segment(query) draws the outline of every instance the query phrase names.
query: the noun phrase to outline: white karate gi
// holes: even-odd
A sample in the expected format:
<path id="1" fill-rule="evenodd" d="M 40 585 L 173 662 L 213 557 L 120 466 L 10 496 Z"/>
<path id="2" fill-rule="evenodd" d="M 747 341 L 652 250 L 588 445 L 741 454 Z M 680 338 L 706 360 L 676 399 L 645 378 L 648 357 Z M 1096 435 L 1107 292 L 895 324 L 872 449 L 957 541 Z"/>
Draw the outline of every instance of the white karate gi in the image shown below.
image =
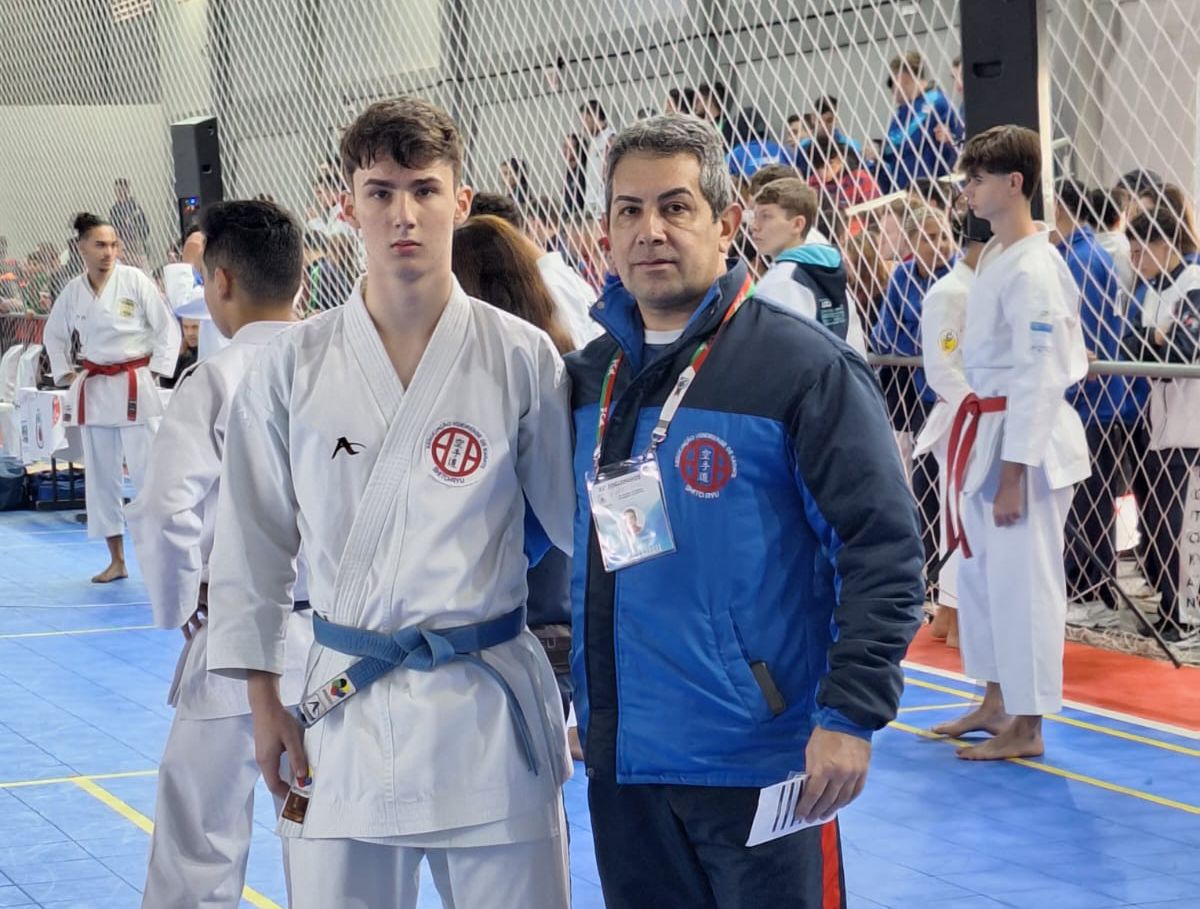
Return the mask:
<path id="1" fill-rule="evenodd" d="M 90 376 L 81 370 L 71 387 L 66 422 L 79 422 L 79 397 L 86 381 L 86 411 L 82 434 L 86 472 L 85 495 L 89 538 L 107 538 L 121 535 L 124 529 L 122 460 L 127 465 L 135 494 L 141 483 L 151 440 L 163 410 L 153 373 L 170 376 L 174 371 L 181 340 L 179 327 L 151 279 L 135 268 L 117 263 L 100 293 L 95 295 L 85 273 L 71 280 L 59 295 L 45 324 L 44 341 L 53 374 L 58 381 L 73 370 L 71 359 L 71 332 L 79 332 L 81 358 L 97 364 L 114 364 L 150 356 L 150 364 L 136 371 L 137 407 L 135 419 L 128 419 L 128 374 Z"/>
<path id="2" fill-rule="evenodd" d="M 755 294 L 810 319 L 816 319 L 817 307 L 816 298 L 810 289 L 794 279 L 792 273 L 797 264 L 790 262 L 779 262 L 772 265 L 755 285 Z M 866 354 L 865 338 L 857 306 L 847 293 L 848 320 L 846 342 L 865 358 Z"/>
<path id="3" fill-rule="evenodd" d="M 930 287 L 922 304 L 921 325 L 922 358 L 927 383 L 938 396 L 916 440 L 912 457 L 916 459 L 932 451 L 938 463 L 938 492 L 941 509 L 939 553 L 946 557 L 948 528 L 944 517 L 949 471 L 946 463 L 950 430 L 960 403 L 971 391 L 964 373 L 961 347 L 965 324 L 967 299 L 975 271 L 960 259 L 950 271 Z M 952 608 L 958 607 L 958 570 L 962 557 L 957 550 L 946 559 L 938 578 L 938 604 Z"/>
<path id="4" fill-rule="evenodd" d="M 1079 318 L 1079 291 L 1064 260 L 1050 243 L 1048 230 L 1041 226 L 1039 232 L 1004 249 L 994 238 L 985 249 L 970 290 L 962 349 L 967 382 L 978 397 L 1007 396 L 1005 412 L 983 415 L 965 479 L 961 504 L 963 526 L 974 557 L 962 561 L 959 574 L 961 648 L 967 675 L 1000 684 L 1007 712 L 1018 715 L 1044 715 L 1061 709 L 1065 613 L 1064 528 L 1074 484 L 1090 476 L 1089 454 L 1082 421 L 1064 396 L 1068 388 L 1085 377 L 1088 363 Z M 1025 514 L 1014 526 L 996 527 L 992 511 L 1002 462 L 1027 464 Z"/>
<path id="5" fill-rule="evenodd" d="M 240 904 L 252 831 L 254 794 L 259 772 L 255 759 L 252 721 L 244 682 L 206 671 L 207 631 L 205 625 L 183 646 L 167 701 L 177 708 L 159 769 L 155 819 L 143 904 L 148 909 L 177 906 L 235 909 Z M 195 611 L 201 583 L 207 580 L 218 496 L 222 451 L 233 393 L 263 344 L 294 323 L 256 322 L 242 327 L 228 347 L 194 368 L 172 398 L 153 443 L 144 485 L 128 512 L 130 531 L 159 628 L 179 629 Z M 302 693 L 304 668 L 312 640 L 311 612 L 292 612 L 287 621 L 287 667 L 280 686 L 284 704 L 297 704 Z"/>
<path id="6" fill-rule="evenodd" d="M 401 386 L 357 287 L 345 306 L 307 321 L 267 346 L 236 395 L 227 438 L 210 586 L 209 668 L 238 674 L 252 668 L 280 673 L 294 557 L 304 543 L 313 609 L 333 622 L 384 632 L 417 625 L 436 629 L 480 622 L 508 613 L 526 598 L 523 518 L 527 502 L 553 545 L 569 554 L 574 503 L 567 383 L 564 366 L 545 333 L 463 293 L 457 284 L 408 388 Z M 425 672 L 397 668 L 355 695 L 304 734 L 314 782 L 305 823 L 291 850 L 294 908 L 413 905 L 420 852 L 452 882 L 469 876 L 474 891 L 442 895 L 465 906 L 562 907 L 568 890 L 559 790 L 571 771 L 559 694 L 550 665 L 535 636 L 527 632 L 482 654 L 510 683 L 529 723 L 540 773 L 529 772 L 503 689 L 477 666 L 456 662 Z M 317 645 L 309 661 L 307 692 L 322 684 L 356 660 Z M 373 859 L 381 846 L 394 847 L 392 863 Z"/>
<path id="7" fill-rule="evenodd" d="M 598 294 L 577 271 L 564 260 L 560 252 L 552 251 L 541 256 L 537 262 L 540 274 L 556 304 L 556 311 L 560 321 L 571 337 L 578 350 L 603 333 L 603 328 L 589 316 L 589 310 L 598 298 Z"/>

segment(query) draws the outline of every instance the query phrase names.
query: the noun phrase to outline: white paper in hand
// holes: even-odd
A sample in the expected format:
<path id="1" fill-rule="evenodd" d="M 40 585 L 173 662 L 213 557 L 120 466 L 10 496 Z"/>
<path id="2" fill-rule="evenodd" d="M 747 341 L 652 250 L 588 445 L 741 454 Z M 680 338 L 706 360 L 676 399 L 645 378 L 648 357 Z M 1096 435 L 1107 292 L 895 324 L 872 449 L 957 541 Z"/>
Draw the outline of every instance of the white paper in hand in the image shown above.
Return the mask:
<path id="1" fill-rule="evenodd" d="M 760 792 L 758 805 L 746 846 L 750 847 L 774 840 L 801 830 L 822 824 L 826 821 L 803 822 L 795 817 L 795 810 L 800 800 L 805 776 L 801 774 L 786 781 L 764 788 Z"/>

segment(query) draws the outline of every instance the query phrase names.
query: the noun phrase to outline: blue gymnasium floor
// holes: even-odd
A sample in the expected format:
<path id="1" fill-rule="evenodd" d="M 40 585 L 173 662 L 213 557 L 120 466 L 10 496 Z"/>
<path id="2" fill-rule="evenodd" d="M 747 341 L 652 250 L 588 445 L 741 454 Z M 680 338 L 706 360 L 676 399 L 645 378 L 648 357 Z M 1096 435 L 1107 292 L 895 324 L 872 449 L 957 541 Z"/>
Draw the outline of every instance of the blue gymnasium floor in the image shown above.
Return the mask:
<path id="1" fill-rule="evenodd" d="M 958 762 L 950 745 L 921 738 L 919 730 L 961 709 L 974 687 L 955 678 L 911 668 L 899 722 L 877 737 L 872 775 L 864 796 L 843 815 L 849 905 L 855 909 L 1042 909 L 1106 909 L 1110 907 L 1200 908 L 1200 740 L 1076 710 L 1048 726 L 1048 761 L 983 765 Z M 155 767 L 172 715 L 163 702 L 181 641 L 179 633 L 150 630 L 150 610 L 138 577 L 102 588 L 87 581 L 104 563 L 104 544 L 89 542 L 72 514 L 0 514 L 0 676 L 6 684 L 0 716 L 0 907 L 119 909 L 137 908 L 154 805 Z M 284 889 L 269 800 L 262 788 L 244 906 L 271 907 L 284 904 Z M 580 772 L 567 786 L 575 901 L 577 909 L 598 909 L 602 904 L 591 847 L 584 776 Z M 427 879 L 421 907 L 441 905 Z"/>

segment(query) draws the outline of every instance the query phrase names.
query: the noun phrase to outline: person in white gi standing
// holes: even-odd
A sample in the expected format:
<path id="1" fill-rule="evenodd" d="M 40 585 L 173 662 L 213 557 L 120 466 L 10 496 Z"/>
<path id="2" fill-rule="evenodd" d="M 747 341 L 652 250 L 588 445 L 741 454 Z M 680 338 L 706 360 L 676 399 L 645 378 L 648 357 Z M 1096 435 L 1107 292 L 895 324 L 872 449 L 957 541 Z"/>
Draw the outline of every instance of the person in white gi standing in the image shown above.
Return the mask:
<path id="1" fill-rule="evenodd" d="M 365 239 L 368 268 L 344 306 L 308 320 L 270 343 L 237 390 L 227 433 L 209 590 L 209 669 L 248 678 L 258 760 L 271 791 L 288 797 L 279 829 L 290 839 L 292 909 L 371 909 L 416 906 L 419 862 L 426 858 L 444 903 L 464 909 L 562 909 L 570 901 L 561 787 L 570 772 L 561 702 L 549 661 L 525 622 L 527 558 L 552 545 L 569 555 L 574 500 L 566 370 L 546 333 L 463 293 L 451 274 L 451 235 L 468 215 L 472 191 L 460 182 L 464 146 L 449 115 L 421 99 L 403 98 L 370 105 L 344 133 L 340 151 L 347 184 L 343 212 Z M 295 560 L 303 543 L 316 636 L 301 710 L 305 731 L 278 697 Z M 294 774 L 281 781 L 278 760 L 285 749 Z"/>
<path id="2" fill-rule="evenodd" d="M 962 349 L 966 378 L 972 391 L 959 406 L 949 440 L 950 545 L 960 545 L 964 557 L 958 576 L 960 637 L 965 673 L 988 684 L 981 705 L 960 719 L 933 727 L 937 733 L 956 737 L 971 731 L 992 732 L 993 739 L 959 749 L 958 756 L 975 761 L 1042 755 L 1042 716 L 1061 710 L 1066 600 L 1064 529 L 1074 485 L 1091 475 L 1083 422 L 1064 396 L 1067 389 L 1087 376 L 1088 361 L 1079 316 L 1079 291 L 1065 262 L 1051 243 L 1049 229 L 1031 218 L 1031 199 L 1041 184 L 1042 164 L 1038 134 L 1022 127 L 998 125 L 969 140 L 960 163 L 967 178 L 964 192 L 975 215 L 990 222 L 994 236 L 981 255 L 969 296 Z"/>
<path id="3" fill-rule="evenodd" d="M 142 905 L 147 908 L 202 906 L 211 909 L 236 909 L 241 900 L 252 831 L 254 791 L 259 775 L 245 682 L 207 672 L 207 580 L 218 497 L 222 450 L 234 391 L 264 344 L 295 322 L 291 304 L 300 284 L 303 254 L 301 229 L 288 214 L 269 202 L 219 202 L 204 211 L 202 242 L 205 297 L 217 328 L 233 343 L 193 368 L 172 397 L 153 444 L 144 486 L 128 512 L 131 534 L 159 628 L 180 628 L 186 640 L 168 700 L 177 709 L 159 767 L 154 829 Z M 287 621 L 287 668 L 282 685 L 284 702 L 296 705 L 302 693 L 304 666 L 312 640 L 310 612 L 298 608 Z"/>
<path id="4" fill-rule="evenodd" d="M 961 562 L 961 552 L 949 550 L 946 512 L 948 471 L 947 459 L 949 434 L 960 403 L 972 392 L 964 374 L 961 345 L 966 321 L 966 306 L 975 270 L 990 233 L 985 223 L 956 212 L 949 229 L 962 249 L 962 255 L 947 274 L 936 281 L 927 292 L 921 307 L 921 350 L 926 382 L 939 396 L 916 440 L 913 453 L 914 460 L 932 451 L 938 463 L 938 492 L 942 516 L 940 523 L 939 546 L 940 570 L 937 577 L 937 610 L 931 628 L 932 636 L 955 648 L 959 646 L 958 621 L 958 568 Z M 947 229 L 942 216 L 936 209 L 918 205 L 911 213 L 911 219 L 935 246 L 942 246 L 941 233 Z"/>
<path id="5" fill-rule="evenodd" d="M 151 279 L 138 269 L 117 262 L 121 244 L 113 227 L 95 215 L 82 213 L 75 220 L 76 241 L 87 271 L 71 280 L 56 300 L 45 325 L 44 342 L 56 383 L 71 386 L 68 409 L 71 421 L 81 427 L 87 476 L 85 495 L 89 539 L 106 538 L 111 564 L 91 580 L 101 584 L 127 577 L 123 543 L 123 462 L 128 468 L 135 495 L 140 486 L 150 445 L 163 409 L 152 374 L 173 376 L 181 339 L 179 327 Z M 82 365 L 77 373 L 72 362 L 72 334 L 78 332 Z"/>

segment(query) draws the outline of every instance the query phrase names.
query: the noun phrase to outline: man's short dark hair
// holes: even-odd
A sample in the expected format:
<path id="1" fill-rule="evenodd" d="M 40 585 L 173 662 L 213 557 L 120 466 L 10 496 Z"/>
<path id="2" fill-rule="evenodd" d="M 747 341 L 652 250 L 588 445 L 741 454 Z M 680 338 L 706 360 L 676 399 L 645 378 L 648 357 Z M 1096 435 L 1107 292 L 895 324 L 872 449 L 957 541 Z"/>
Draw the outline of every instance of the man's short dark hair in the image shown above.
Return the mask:
<path id="1" fill-rule="evenodd" d="M 810 165 L 814 170 L 825 166 L 834 161 L 840 160 L 845 161 L 847 156 L 845 148 L 831 136 L 827 134 L 822 134 L 810 145 L 807 153 Z"/>
<path id="2" fill-rule="evenodd" d="M 519 230 L 523 230 L 525 226 L 525 219 L 519 207 L 510 197 L 494 193 L 480 192 L 473 197 L 469 215 L 472 217 L 486 215 L 497 216 Z"/>
<path id="3" fill-rule="evenodd" d="M 1078 181 L 1068 178 L 1060 178 L 1055 185 L 1055 194 L 1056 200 L 1073 220 L 1088 223 L 1094 223 L 1094 218 L 1091 211 L 1091 191 Z"/>
<path id="4" fill-rule="evenodd" d="M 421 98 L 404 96 L 396 99 L 376 102 L 365 109 L 346 130 L 342 137 L 339 151 L 342 174 L 347 186 L 353 188 L 353 176 L 357 169 L 371 167 L 379 158 L 390 157 L 403 168 L 423 168 L 443 161 L 451 166 L 456 184 L 460 181 L 463 167 L 464 145 L 457 125 L 444 110 Z"/>
<path id="5" fill-rule="evenodd" d="M 791 125 L 802 122 L 802 117 L 797 113 L 793 113 L 788 116 L 786 121 L 788 125 Z"/>
<path id="6" fill-rule="evenodd" d="M 599 100 L 593 98 L 586 101 L 580 106 L 579 110 L 580 114 L 589 113 L 600 123 L 607 124 L 607 118 L 606 113 Z"/>
<path id="7" fill-rule="evenodd" d="M 299 289 L 303 264 L 303 235 L 296 220 L 276 204 L 254 200 L 214 203 L 203 211 L 201 223 L 206 239 L 204 255 L 205 269 L 210 273 L 220 268 L 229 272 L 250 298 L 265 303 L 279 303 L 292 299 Z"/>
<path id="8" fill-rule="evenodd" d="M 830 95 L 823 95 L 816 99 L 814 103 L 814 107 L 819 116 L 828 113 L 836 114 L 838 106 L 838 97 Z"/>
<path id="9" fill-rule="evenodd" d="M 1106 231 L 1111 230 L 1117 226 L 1130 200 L 1130 192 L 1119 186 L 1109 191 L 1100 188 L 1092 190 L 1090 194 L 1089 210 L 1086 217 L 1082 219 L 1096 229 Z"/>
<path id="10" fill-rule="evenodd" d="M 663 158 L 681 154 L 693 155 L 699 165 L 699 189 L 704 199 L 710 206 L 714 223 L 734 200 L 733 191 L 726 165 L 724 148 L 720 135 L 708 124 L 693 116 L 682 114 L 662 114 L 633 124 L 617 135 L 610 150 L 607 162 L 605 211 L 611 210 L 614 177 L 619 162 L 625 155 L 638 153 Z"/>
<path id="11" fill-rule="evenodd" d="M 1041 175 L 1041 142 L 1037 132 L 1023 127 L 1012 125 L 998 125 L 981 132 L 967 141 L 958 165 L 965 174 L 981 173 L 1005 175 L 1017 173 L 1023 177 L 1022 192 L 1026 199 L 1032 199 L 1037 191 Z"/>
<path id="12" fill-rule="evenodd" d="M 962 63 L 962 56 L 963 55 L 959 54 L 954 56 L 951 62 L 951 67 L 954 68 L 961 67 Z"/>

